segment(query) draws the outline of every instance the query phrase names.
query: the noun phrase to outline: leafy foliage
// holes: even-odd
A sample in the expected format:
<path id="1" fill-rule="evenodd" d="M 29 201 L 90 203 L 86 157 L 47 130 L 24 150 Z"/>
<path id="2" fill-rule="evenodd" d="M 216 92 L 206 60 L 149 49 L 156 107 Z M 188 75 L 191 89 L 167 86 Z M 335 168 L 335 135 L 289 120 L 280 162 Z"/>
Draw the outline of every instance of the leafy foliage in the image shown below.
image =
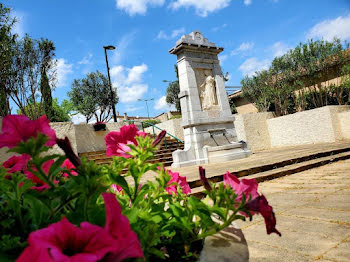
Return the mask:
<path id="1" fill-rule="evenodd" d="M 118 103 L 118 97 L 116 91 L 114 91 L 114 101 L 111 101 L 112 96 L 110 91 L 108 78 L 105 75 L 98 71 L 91 73 L 87 74 L 86 78 L 80 79 L 75 79 L 73 82 L 71 91 L 68 94 L 71 100 L 76 111 L 80 113 L 86 117 L 86 121 L 89 122 L 94 116 L 97 122 L 100 121 L 102 122 L 110 120 L 112 116 L 111 117 L 112 104 Z"/>
<path id="2" fill-rule="evenodd" d="M 177 65 L 174 66 L 175 70 L 177 79 L 178 80 L 170 82 L 166 91 L 166 101 L 168 104 L 172 104 L 175 105 L 176 110 L 180 112 L 181 112 L 180 100 L 178 97 L 180 90 L 179 82 L 178 71 Z"/>
<path id="3" fill-rule="evenodd" d="M 0 225 L 0 233 L 2 240 L 0 246 L 0 253 L 15 259 L 26 245 L 26 240 L 30 232 L 43 228 L 65 217 L 72 223 L 77 225 L 84 221 L 100 226 L 104 225 L 105 215 L 101 193 L 112 190 L 111 185 L 116 184 L 122 188 L 121 192 L 117 193 L 117 198 L 122 207 L 123 213 L 128 217 L 131 226 L 138 236 L 147 261 L 154 261 L 159 258 L 174 256 L 183 261 L 192 261 L 197 260 L 199 254 L 192 250 L 192 245 L 200 240 L 221 230 L 229 225 L 234 219 L 246 219 L 238 212 L 250 213 L 245 207 L 246 199 L 244 195 L 242 201 L 237 201 L 237 196 L 231 188 L 220 185 L 217 189 L 213 186 L 207 197 L 207 202 L 184 194 L 179 184 L 175 183 L 177 193 L 169 194 L 166 189 L 170 183 L 171 177 L 167 171 L 157 163 L 152 163 L 157 148 L 152 145 L 153 139 L 148 136 L 136 136 L 137 145 L 129 144 L 131 158 L 114 157 L 112 164 L 99 166 L 95 162 L 84 159 L 72 162 L 79 163 L 74 170 L 79 175 L 72 175 L 73 171 L 61 166 L 67 156 L 57 155 L 42 155 L 50 148 L 45 145 L 48 139 L 45 135 L 40 134 L 35 138 L 31 138 L 10 150 L 17 153 L 30 155 L 31 159 L 28 163 L 28 170 L 49 187 L 45 190 L 37 191 L 32 189 L 35 184 L 20 172 L 10 174 L 10 180 L 4 169 L 0 169 Z M 158 175 L 155 180 L 141 183 L 142 176 L 148 171 L 155 171 Z M 46 162 L 55 160 L 46 173 L 44 166 Z M 121 171 L 126 168 L 128 172 L 122 176 Z M 220 224 L 215 220 L 215 216 L 220 217 Z M 66 172 L 69 176 L 62 176 Z"/>
<path id="4" fill-rule="evenodd" d="M 348 43 L 342 44 L 339 39 L 335 39 L 331 42 L 320 40 L 315 41 L 310 40 L 306 43 L 301 43 L 294 49 L 290 50 L 282 56 L 274 58 L 269 69 L 258 72 L 252 77 L 245 77 L 241 82 L 243 86 L 243 93 L 255 103 L 259 111 L 267 111 L 273 108 L 277 115 L 283 115 L 307 109 L 314 108 L 330 104 L 345 104 L 349 94 L 344 87 L 344 83 L 339 84 L 336 88 L 332 86 L 327 87 L 321 83 L 327 80 L 346 74 L 342 68 L 348 64 L 349 58 L 349 52 L 344 49 L 348 47 Z M 337 96 L 337 100 L 332 98 Z"/>
<path id="5" fill-rule="evenodd" d="M 66 99 L 62 101 L 61 106 L 58 102 L 58 99 L 56 98 L 52 100 L 51 115 L 51 122 L 66 122 L 71 121 L 71 115 L 74 108 L 72 104 L 69 100 Z M 39 110 L 34 114 L 37 115 L 41 115 L 39 116 L 46 114 L 44 107 L 39 102 L 35 107 L 31 104 L 28 104 L 24 109 L 25 111 L 23 112 L 20 110 L 17 111 L 18 114 L 23 114 L 27 115 L 29 113 L 27 112 L 32 112 L 35 110 Z"/>
<path id="6" fill-rule="evenodd" d="M 1 60 L 0 67 L 0 116 L 5 116 L 10 113 L 9 103 L 8 98 L 9 100 L 9 92 L 7 84 L 6 86 L 6 81 L 10 74 L 11 65 L 14 54 L 14 48 L 17 37 L 17 35 L 13 34 L 11 31 L 16 21 L 15 19 L 10 17 L 10 9 L 5 7 L 1 2 L 0 4 L 0 62 Z"/>

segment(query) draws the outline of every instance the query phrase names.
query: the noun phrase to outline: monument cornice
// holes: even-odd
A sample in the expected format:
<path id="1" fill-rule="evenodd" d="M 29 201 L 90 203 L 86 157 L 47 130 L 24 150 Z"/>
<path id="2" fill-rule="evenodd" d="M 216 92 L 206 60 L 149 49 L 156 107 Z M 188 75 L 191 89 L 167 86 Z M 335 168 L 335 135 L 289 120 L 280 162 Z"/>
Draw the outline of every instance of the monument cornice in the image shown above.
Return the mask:
<path id="1" fill-rule="evenodd" d="M 188 50 L 195 52 L 212 54 L 216 54 L 216 55 L 222 52 L 225 49 L 222 47 L 210 46 L 198 44 L 186 43 L 182 43 L 169 50 L 169 53 L 172 54 L 176 55 L 180 53 Z"/>

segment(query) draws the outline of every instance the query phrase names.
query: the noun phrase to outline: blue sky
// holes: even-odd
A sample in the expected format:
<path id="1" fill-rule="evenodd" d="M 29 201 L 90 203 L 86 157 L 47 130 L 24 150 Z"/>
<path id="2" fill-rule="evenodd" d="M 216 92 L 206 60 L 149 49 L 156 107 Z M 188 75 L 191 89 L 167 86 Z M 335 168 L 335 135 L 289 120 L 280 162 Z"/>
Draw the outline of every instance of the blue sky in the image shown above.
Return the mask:
<path id="1" fill-rule="evenodd" d="M 162 80 L 175 80 L 174 66 L 177 58 L 167 52 L 183 34 L 187 34 L 198 29 L 212 42 L 226 49 L 220 55 L 223 72 L 228 72 L 230 76 L 229 85 L 240 85 L 241 78 L 268 67 L 274 56 L 278 56 L 297 45 L 300 41 L 305 42 L 309 37 L 329 39 L 337 36 L 344 40 L 350 40 L 350 0 L 184 0 L 84 0 L 51 0 L 6 0 L 2 2 L 13 9 L 13 13 L 19 20 L 15 30 L 20 35 L 27 33 L 34 38 L 47 38 L 53 41 L 56 47 L 57 68 L 58 76 L 56 89 L 53 95 L 61 101 L 66 98 L 73 79 L 85 77 L 86 73 L 98 70 L 106 74 L 103 45 L 115 45 L 117 49 L 109 52 L 109 58 L 113 85 L 118 88 L 119 102 L 116 107 L 120 114 L 146 116 L 145 104 L 136 100 L 140 98 L 155 98 L 150 104 L 150 115 L 156 115 L 168 111 L 169 107 L 165 102 L 165 93 L 167 85 Z"/>

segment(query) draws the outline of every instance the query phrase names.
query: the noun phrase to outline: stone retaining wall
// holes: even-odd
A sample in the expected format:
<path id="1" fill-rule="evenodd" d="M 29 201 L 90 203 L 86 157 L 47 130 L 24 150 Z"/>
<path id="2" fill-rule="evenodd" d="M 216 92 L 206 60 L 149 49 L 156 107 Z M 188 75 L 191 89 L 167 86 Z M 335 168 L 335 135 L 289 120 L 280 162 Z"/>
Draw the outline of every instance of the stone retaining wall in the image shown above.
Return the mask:
<path id="1" fill-rule="evenodd" d="M 183 141 L 184 139 L 184 133 L 181 124 L 182 119 L 180 118 L 175 119 L 170 120 L 160 123 L 156 124 L 156 126 L 163 130 L 163 129 L 167 131 L 169 133 Z M 153 134 L 153 130 L 152 125 L 151 127 L 148 127 L 143 131 Z M 154 127 L 154 131 L 157 135 L 158 134 L 162 131 Z"/>
<path id="2" fill-rule="evenodd" d="M 319 108 L 279 117 L 273 118 L 272 113 L 254 113 L 236 116 L 235 124 L 238 139 L 246 141 L 253 152 L 255 152 L 271 148 L 309 144 L 326 143 L 334 142 L 346 139 L 350 139 L 350 106 L 327 106 Z"/>

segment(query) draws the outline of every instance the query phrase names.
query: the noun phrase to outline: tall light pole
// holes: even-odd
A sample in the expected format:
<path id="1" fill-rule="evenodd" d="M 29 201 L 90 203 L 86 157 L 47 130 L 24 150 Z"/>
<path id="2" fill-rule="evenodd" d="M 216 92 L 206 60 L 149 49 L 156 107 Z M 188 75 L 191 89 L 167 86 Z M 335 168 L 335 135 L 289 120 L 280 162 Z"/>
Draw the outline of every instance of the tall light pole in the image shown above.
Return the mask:
<path id="1" fill-rule="evenodd" d="M 108 60 L 107 54 L 107 50 L 115 50 L 116 48 L 115 46 L 109 45 L 107 46 L 103 46 L 105 53 L 105 57 L 106 61 L 107 69 L 108 76 L 110 89 L 111 95 L 111 103 L 113 114 L 114 123 L 115 122 L 117 122 L 116 113 L 116 111 L 114 101 L 114 92 L 113 92 L 111 80 L 110 75 Z"/>
<path id="2" fill-rule="evenodd" d="M 153 98 L 149 99 L 138 99 L 138 101 L 142 101 L 146 102 L 146 106 L 147 110 L 148 119 L 150 119 L 148 105 L 148 101 L 152 101 L 155 99 Z"/>

